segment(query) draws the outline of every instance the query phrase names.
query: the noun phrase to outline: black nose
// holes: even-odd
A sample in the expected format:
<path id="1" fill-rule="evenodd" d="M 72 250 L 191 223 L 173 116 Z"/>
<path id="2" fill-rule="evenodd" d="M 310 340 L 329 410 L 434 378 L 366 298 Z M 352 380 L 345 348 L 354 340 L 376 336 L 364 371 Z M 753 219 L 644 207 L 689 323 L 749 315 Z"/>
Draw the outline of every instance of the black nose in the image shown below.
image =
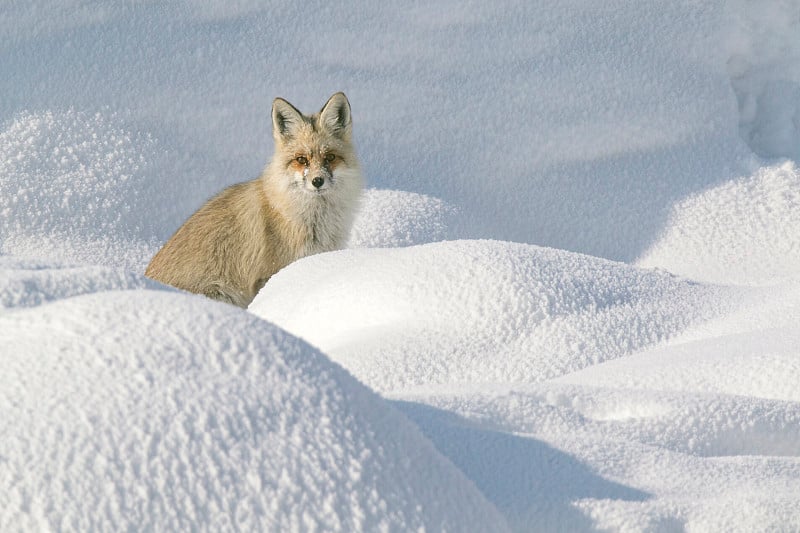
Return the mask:
<path id="1" fill-rule="evenodd" d="M 316 188 L 321 188 L 324 183 L 324 179 L 321 177 L 316 177 L 312 179 L 312 185 Z"/>

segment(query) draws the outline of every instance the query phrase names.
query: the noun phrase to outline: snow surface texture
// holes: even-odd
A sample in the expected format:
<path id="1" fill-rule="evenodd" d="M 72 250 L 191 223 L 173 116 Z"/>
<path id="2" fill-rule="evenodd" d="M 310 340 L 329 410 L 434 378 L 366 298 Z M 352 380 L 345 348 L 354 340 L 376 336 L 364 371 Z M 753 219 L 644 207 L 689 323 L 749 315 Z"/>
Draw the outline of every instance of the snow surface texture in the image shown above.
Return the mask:
<path id="1" fill-rule="evenodd" d="M 394 2 L 274 2 L 195 0 L 163 4 L 37 0 L 0 4 L 0 364 L 0 529 L 122 530 L 127 529 L 357 530 L 552 531 L 794 531 L 800 529 L 800 168 L 800 4 L 799 0 L 678 2 Z M 227 185 L 256 177 L 271 154 L 270 104 L 279 95 L 306 111 L 315 111 L 336 90 L 345 90 L 352 104 L 356 143 L 369 183 L 348 249 L 298 261 L 271 279 L 247 313 L 161 287 L 140 276 L 153 253 L 200 203 Z"/>
<path id="2" fill-rule="evenodd" d="M 645 270 L 592 257 L 527 245 L 487 241 L 457 241 L 395 250 L 355 250 L 303 259 L 276 275 L 251 304 L 251 311 L 310 341 L 382 394 L 411 403 L 399 404 L 447 456 L 465 471 L 505 515 L 514 529 L 577 530 L 593 527 L 646 530 L 664 526 L 727 530 L 733 524 L 746 530 L 800 523 L 800 513 L 795 509 L 800 479 L 800 401 L 795 385 L 800 381 L 798 285 L 760 289 L 707 285 L 676 278 L 662 270 Z M 718 464 L 717 457 L 754 456 L 731 460 L 728 468 Z M 738 508 L 730 502 L 746 494 L 747 506 Z M 766 323 L 753 329 L 753 316 Z M 737 487 L 720 496 L 720 487 Z M 564 501 L 576 502 L 584 515 Z M 774 497 L 783 502 L 776 510 Z"/>
<path id="3" fill-rule="evenodd" d="M 125 530 L 184 531 L 199 527 L 213 531 L 316 530 L 330 531 L 430 529 L 459 531 L 501 529 L 504 521 L 457 469 L 444 459 L 410 422 L 318 352 L 279 329 L 232 307 L 172 292 L 131 290 L 127 280 L 90 294 L 0 315 L 0 353 L 4 370 L 0 379 L 0 474 L 1 530 Z M 80 292 L 82 282 L 92 284 L 95 273 L 76 273 L 60 282 L 60 292 Z"/>
<path id="4" fill-rule="evenodd" d="M 445 240 L 452 237 L 451 232 L 458 213 L 458 209 L 439 199 L 419 194 L 399 191 L 368 189 L 362 196 L 360 215 L 357 217 L 351 232 L 348 247 L 355 248 L 408 246 L 430 242 Z"/>
<path id="5" fill-rule="evenodd" d="M 157 238 L 155 228 L 179 224 L 181 220 L 163 216 L 180 196 L 176 187 L 155 187 L 158 147 L 148 134 L 133 134 L 117 125 L 117 117 L 69 110 L 62 112 L 19 113 L 0 134 L 0 248 L 3 253 L 40 258 L 44 249 L 50 259 L 107 264 L 142 271 L 145 258 L 158 248 L 147 243 Z"/>
<path id="6" fill-rule="evenodd" d="M 456 241 L 392 250 L 357 250 L 307 258 L 274 276 L 250 306 L 252 311 L 307 339 L 350 369 L 360 379 L 377 391 L 390 392 L 421 385 L 493 382 L 538 382 L 614 358 L 665 340 L 695 323 L 713 318 L 737 300 L 728 290 L 680 280 L 664 272 L 647 271 L 593 257 L 527 245 L 493 241 Z M 322 280 L 326 283 L 309 284 L 307 280 Z M 360 280 L 356 291 L 351 280 Z M 301 294 L 295 288 L 305 285 Z"/>
<path id="7" fill-rule="evenodd" d="M 800 267 L 800 170 L 792 161 L 776 166 L 766 166 L 758 169 L 752 176 L 735 179 L 680 201 L 675 206 L 664 234 L 637 262 L 640 266 L 662 266 L 672 272 L 698 279 L 720 283 L 749 284 L 771 284 L 784 280 L 797 279 Z"/>

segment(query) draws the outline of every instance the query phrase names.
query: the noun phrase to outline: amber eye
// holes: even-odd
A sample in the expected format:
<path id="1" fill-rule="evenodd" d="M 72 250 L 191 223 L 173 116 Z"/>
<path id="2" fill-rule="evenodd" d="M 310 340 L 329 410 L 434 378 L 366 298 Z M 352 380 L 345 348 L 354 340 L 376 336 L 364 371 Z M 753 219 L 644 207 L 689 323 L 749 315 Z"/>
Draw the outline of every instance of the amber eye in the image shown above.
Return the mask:
<path id="1" fill-rule="evenodd" d="M 336 159 L 336 155 L 332 154 L 333 153 L 329 153 L 325 155 L 325 160 L 327 163 L 331 163 L 332 162 Z"/>
<path id="2" fill-rule="evenodd" d="M 308 165 L 308 159 L 304 156 L 298 156 L 296 159 L 297 162 L 302 165 Z"/>

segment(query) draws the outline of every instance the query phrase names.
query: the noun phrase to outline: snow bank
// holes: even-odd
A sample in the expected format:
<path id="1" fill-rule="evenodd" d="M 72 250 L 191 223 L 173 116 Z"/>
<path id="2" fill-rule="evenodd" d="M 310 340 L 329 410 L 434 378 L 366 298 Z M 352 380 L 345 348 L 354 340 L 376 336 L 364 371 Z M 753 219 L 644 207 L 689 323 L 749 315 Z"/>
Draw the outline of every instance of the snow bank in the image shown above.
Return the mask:
<path id="1" fill-rule="evenodd" d="M 225 186 L 256 177 L 272 152 L 269 111 L 272 99 L 280 94 L 304 110 L 315 110 L 333 90 L 345 90 L 352 102 L 357 147 L 371 188 L 420 194 L 419 204 L 442 213 L 422 228 L 423 240 L 407 236 L 415 216 L 400 217 L 397 227 L 387 227 L 386 197 L 372 203 L 353 242 L 396 246 L 454 237 L 482 237 L 538 244 L 629 262 L 644 255 L 670 225 L 676 204 L 749 174 L 750 151 L 797 158 L 798 19 L 796 2 L 770 2 L 753 8 L 748 2 L 713 2 L 660 5 L 618 1 L 572 9 L 549 3 L 498 3 L 449 9 L 446 3 L 427 6 L 330 6 L 322 1 L 266 7 L 250 3 L 185 2 L 168 5 L 101 3 L 93 9 L 42 0 L 24 10 L 10 4 L 0 8 L 0 38 L 3 45 L 0 114 L 4 130 L 0 146 L 0 217 L 13 231 L 0 237 L 7 253 L 31 255 L 36 248 L 55 247 L 54 259 L 83 260 L 136 269 L 154 246 L 126 255 L 117 235 L 135 233 L 145 242 L 160 244 L 205 200 Z M 288 39 L 285 32 L 310 11 L 329 14 L 308 22 L 313 41 Z M 8 185 L 6 176 L 23 176 L 42 197 L 33 199 Z M 113 244 L 85 248 L 85 236 L 100 233 Z M 34 230 L 59 236 L 49 240 L 28 235 Z"/>
<path id="2" fill-rule="evenodd" d="M 166 4 L 37 0 L 0 6 L 0 255 L 0 289 L 0 529 L 193 529 L 406 529 L 553 530 L 796 530 L 799 526 L 798 301 L 800 12 L 799 1 L 599 2 L 385 3 L 273 2 L 190 0 Z M 240 311 L 159 289 L 139 275 L 154 251 L 203 201 L 229 184 L 256 177 L 272 152 L 269 109 L 276 95 L 312 112 L 335 90 L 345 90 L 353 107 L 355 139 L 369 185 L 347 250 L 292 264 L 267 284 L 252 309 L 312 341 L 395 404 L 393 409 L 301 340 Z M 426 242 L 466 238 L 498 241 Z"/>
<path id="3" fill-rule="evenodd" d="M 117 266 L 139 270 L 142 254 L 149 255 L 155 247 L 150 242 L 164 236 L 157 229 L 180 222 L 165 214 L 180 197 L 176 187 L 157 175 L 164 170 L 155 166 L 164 160 L 155 140 L 147 134 L 134 133 L 121 127 L 121 117 L 99 113 L 91 114 L 69 110 L 64 112 L 20 113 L 0 132 L 0 252 L 22 256 Z"/>
<path id="4" fill-rule="evenodd" d="M 646 270 L 578 254 L 526 245 L 491 241 L 453 241 L 395 250 L 351 250 L 302 259 L 274 276 L 250 306 L 250 310 L 318 346 L 376 390 L 389 391 L 426 384 L 494 382 L 534 382 L 548 379 L 664 341 L 692 324 L 712 318 L 733 305 L 730 290 L 683 281 L 663 272 Z"/>
<path id="5" fill-rule="evenodd" d="M 33 306 L 34 291 L 21 303 L 29 309 L 15 308 L 0 314 L 0 436 L 0 529 L 126 530 L 130 529 L 187 530 L 201 526 L 220 531 L 321 529 L 328 531 L 433 529 L 459 531 L 503 530 L 503 519 L 460 472 L 440 456 L 414 425 L 318 352 L 279 329 L 233 307 L 171 292 L 127 289 L 136 284 L 126 276 L 114 286 L 113 276 L 105 276 L 100 292 L 59 299 L 46 305 Z M 80 293 L 85 285 L 96 285 L 96 271 L 65 273 L 55 269 L 48 279 L 62 288 L 50 290 L 49 296 Z"/>
<path id="6" fill-rule="evenodd" d="M 88 239 L 112 233 L 130 238 L 152 235 L 152 216 L 159 213 L 158 205 L 152 205 L 155 195 L 144 189 L 138 175 L 145 173 L 148 162 L 143 152 L 154 147 L 154 141 L 146 135 L 137 135 L 116 127 L 115 121 L 99 113 L 91 116 L 75 111 L 56 113 L 49 111 L 41 114 L 21 113 L 0 134 L 0 175 L 2 190 L 3 234 L 26 232 L 32 234 L 43 233 L 70 234 Z M 154 214 L 147 213 L 153 207 Z"/>
<path id="7" fill-rule="evenodd" d="M 674 206 L 663 235 L 636 263 L 645 267 L 657 266 L 691 278 L 719 283 L 748 284 L 772 284 L 800 278 L 800 247 L 797 240 L 800 235 L 800 171 L 793 162 L 786 162 L 781 165 L 762 167 L 749 177 L 730 181 L 682 200 Z"/>
<path id="8" fill-rule="evenodd" d="M 392 399 L 505 516 L 512 530 L 590 530 L 641 531 L 657 529 L 782 529 L 800 522 L 796 504 L 800 416 L 796 384 L 800 378 L 797 289 L 792 281 L 764 288 L 709 285 L 678 278 L 662 270 L 641 268 L 563 251 L 495 241 L 454 241 L 399 249 L 349 250 L 308 258 L 292 264 L 270 280 L 249 309 L 315 344 L 373 388 Z"/>
<path id="9" fill-rule="evenodd" d="M 458 209 L 442 200 L 419 194 L 401 191 L 366 189 L 363 194 L 359 211 L 355 219 L 347 248 L 393 247 L 408 246 L 445 240 L 454 237 L 455 220 L 458 215 Z"/>

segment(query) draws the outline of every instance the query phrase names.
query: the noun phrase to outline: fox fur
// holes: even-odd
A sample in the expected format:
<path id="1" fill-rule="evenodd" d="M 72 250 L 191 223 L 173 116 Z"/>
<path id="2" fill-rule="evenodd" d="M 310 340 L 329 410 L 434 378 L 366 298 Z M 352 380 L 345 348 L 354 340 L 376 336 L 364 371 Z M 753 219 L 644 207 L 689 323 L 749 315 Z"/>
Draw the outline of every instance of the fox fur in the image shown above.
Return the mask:
<path id="1" fill-rule="evenodd" d="M 208 201 L 185 222 L 154 256 L 144 273 L 147 277 L 184 290 L 246 308 L 271 275 L 296 260 L 309 255 L 342 248 L 349 233 L 363 186 L 361 171 L 352 140 L 351 107 L 345 95 L 340 92 L 332 96 L 317 114 L 304 115 L 283 98 L 276 98 L 271 106 L 275 154 L 258 179 L 228 187 Z"/>

